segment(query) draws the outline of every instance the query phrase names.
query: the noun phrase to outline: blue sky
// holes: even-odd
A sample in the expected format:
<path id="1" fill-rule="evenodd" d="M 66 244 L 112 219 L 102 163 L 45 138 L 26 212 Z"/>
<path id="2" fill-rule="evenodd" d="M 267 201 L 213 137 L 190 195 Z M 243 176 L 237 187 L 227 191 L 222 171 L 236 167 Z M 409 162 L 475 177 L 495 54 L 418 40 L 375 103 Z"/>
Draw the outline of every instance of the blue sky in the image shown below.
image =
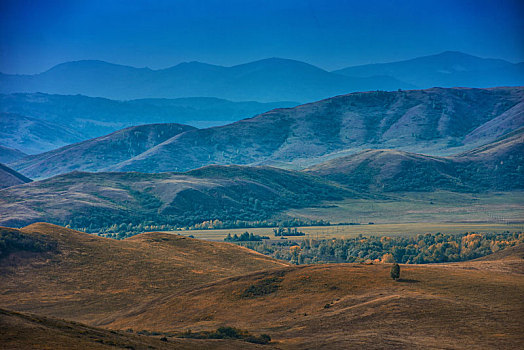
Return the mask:
<path id="1" fill-rule="evenodd" d="M 336 1 L 322 0 L 232 0 L 178 0 L 170 1 L 76 0 L 62 1 L 0 0 L 0 72 L 29 74 L 41 72 L 61 62 L 85 59 L 96 59 L 140 67 L 163 68 L 187 61 L 199 61 L 227 66 L 270 57 L 281 57 L 301 60 L 329 70 L 359 64 L 393 61 L 454 50 L 484 57 L 502 58 L 514 62 L 524 61 L 524 1 L 502 0 L 403 0 Z"/>

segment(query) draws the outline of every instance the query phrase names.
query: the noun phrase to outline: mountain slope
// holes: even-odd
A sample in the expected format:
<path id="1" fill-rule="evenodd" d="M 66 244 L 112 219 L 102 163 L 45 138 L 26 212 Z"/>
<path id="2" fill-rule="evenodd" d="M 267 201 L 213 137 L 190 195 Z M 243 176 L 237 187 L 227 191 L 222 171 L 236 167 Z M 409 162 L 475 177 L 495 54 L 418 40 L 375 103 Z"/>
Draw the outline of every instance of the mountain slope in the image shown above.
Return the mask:
<path id="1" fill-rule="evenodd" d="M 75 170 L 92 171 L 100 170 L 119 163 L 135 156 L 183 132 L 196 129 L 187 125 L 173 124 L 148 124 L 120 130 L 108 135 L 70 145 L 33 156 L 29 156 L 14 163 L 14 168 L 23 169 L 24 174 L 31 174 L 36 177 L 46 177 Z"/>
<path id="2" fill-rule="evenodd" d="M 81 94 L 89 96 L 126 100 L 140 98 L 214 97 L 236 100 L 269 102 L 270 101 L 298 101 L 305 102 L 353 91 L 362 91 L 382 89 L 389 90 L 414 87 L 390 77 L 351 78 L 329 72 L 302 62 L 284 59 L 271 58 L 231 67 L 223 67 L 195 62 L 183 63 L 167 69 L 155 70 L 122 66 L 100 61 L 85 61 L 69 62 L 58 65 L 43 73 L 34 75 L 0 75 L 0 93 L 23 92 L 41 92 L 61 94 Z"/>
<path id="3" fill-rule="evenodd" d="M 18 160 L 26 156 L 27 156 L 27 154 L 16 149 L 7 147 L 0 145 L 0 163 L 10 163 Z"/>
<path id="4" fill-rule="evenodd" d="M 160 123 L 176 123 L 202 127 L 222 125 L 255 115 L 279 107 L 290 107 L 298 104 L 293 102 L 263 103 L 250 101 L 244 102 L 235 102 L 214 98 L 206 98 L 200 97 L 173 99 L 146 99 L 126 101 L 120 101 L 76 95 L 52 95 L 40 93 L 18 93 L 7 95 L 0 95 L 0 112 L 14 113 L 42 120 L 69 127 L 82 134 L 85 139 L 96 137 L 127 127 L 143 124 Z"/>
<path id="5" fill-rule="evenodd" d="M 255 117 L 220 127 L 187 131 L 170 138 L 155 146 L 115 163 L 99 162 L 85 167 L 85 161 L 72 153 L 77 146 L 66 147 L 49 153 L 25 159 L 11 165 L 15 169 L 28 177 L 41 178 L 59 174 L 71 169 L 154 172 L 190 170 L 211 164 L 265 164 L 283 167 L 303 168 L 330 158 L 353 153 L 369 148 L 392 148 L 411 152 L 441 155 L 457 153 L 492 141 L 498 136 L 521 127 L 524 88 L 474 89 L 444 89 L 436 88 L 427 90 L 357 93 L 332 98 L 292 108 L 273 110 Z M 85 148 L 85 156 L 89 155 L 89 148 Z M 61 156 L 49 158 L 53 154 Z M 88 142 L 80 145 L 92 145 Z"/>
<path id="6" fill-rule="evenodd" d="M 22 175 L 10 168 L 1 163 L 0 164 L 0 188 L 3 188 L 31 182 L 32 180 Z"/>
<path id="7" fill-rule="evenodd" d="M 334 72 L 352 77 L 370 77 L 376 75 L 387 75 L 414 85 L 420 88 L 441 87 L 474 87 L 519 86 L 524 85 L 524 63 L 514 64 L 500 59 L 486 59 L 458 52 L 449 51 L 434 55 L 421 57 L 403 61 L 380 64 L 371 64 L 344 68 Z"/>
<path id="8" fill-rule="evenodd" d="M 29 117 L 23 115 L 11 113 L 0 113 L 0 142 L 2 146 L 16 149 L 28 154 L 34 154 L 58 148 L 85 139 L 85 136 L 70 127 L 52 122 Z"/>
<path id="9" fill-rule="evenodd" d="M 337 200 L 354 194 L 336 185 L 306 174 L 267 167 L 229 167 L 210 167 L 187 173 L 142 174 L 138 173 L 87 173 L 75 172 L 32 183 L 25 186 L 0 190 L 0 224 L 8 226 L 19 226 L 43 220 L 61 224 L 69 224 L 73 227 L 90 229 L 109 228 L 114 225 L 160 225 L 169 224 L 179 226 L 193 225 L 209 220 L 219 220 L 227 222 L 265 220 L 282 210 L 290 207 L 297 208 L 314 204 L 321 200 Z"/>
<path id="10" fill-rule="evenodd" d="M 513 190 L 524 189 L 524 173 L 522 169 L 524 165 L 524 127 L 508 134 L 496 141 L 452 157 L 437 157 L 392 150 L 367 150 L 353 155 L 336 158 L 309 168 L 304 171 L 317 176 L 324 177 L 360 191 L 384 191 L 388 192 L 403 191 L 430 191 L 438 189 L 457 191 Z"/>
<path id="11" fill-rule="evenodd" d="M 333 157 L 368 148 L 393 148 L 412 152 L 432 154 L 450 154 L 492 141 L 497 136 L 485 135 L 481 138 L 467 139 L 466 136 L 476 129 L 522 102 L 524 98 L 524 88 L 500 88 L 496 89 L 436 89 L 393 92 L 375 92 L 350 94 L 288 109 L 277 109 L 250 119 L 243 120 L 226 126 L 192 131 L 177 136 L 135 157 L 110 168 L 110 170 L 151 172 L 188 170 L 209 164 L 265 164 L 289 167 L 302 167 L 321 162 L 324 157 Z M 509 132 L 519 125 L 515 123 L 505 123 L 505 132 Z M 511 114 L 517 119 L 520 114 Z"/>

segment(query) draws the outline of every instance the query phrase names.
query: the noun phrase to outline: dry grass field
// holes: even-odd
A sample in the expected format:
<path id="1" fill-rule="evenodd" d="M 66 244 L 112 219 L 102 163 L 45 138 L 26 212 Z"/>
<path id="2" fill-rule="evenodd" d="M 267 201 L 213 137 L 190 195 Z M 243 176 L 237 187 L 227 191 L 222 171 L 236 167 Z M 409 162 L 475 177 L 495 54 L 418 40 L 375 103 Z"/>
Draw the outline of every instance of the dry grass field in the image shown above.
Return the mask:
<path id="1" fill-rule="evenodd" d="M 308 226 L 298 227 L 298 230 L 304 232 L 306 236 L 286 237 L 292 240 L 301 240 L 305 238 L 346 238 L 355 237 L 361 234 L 367 236 L 400 236 L 404 235 L 408 236 L 427 233 L 441 233 L 458 234 L 468 232 L 475 232 L 479 233 L 492 232 L 524 232 L 524 224 L 451 223 L 417 223 L 358 225 L 322 226 Z M 210 240 L 221 241 L 229 234 L 235 234 L 239 235 L 246 231 L 263 236 L 268 236 L 272 239 L 280 239 L 274 236 L 273 228 L 244 228 L 242 229 L 195 230 L 175 231 L 169 231 L 165 233 L 174 233 L 188 236 L 192 235 L 196 238 Z"/>
<path id="2" fill-rule="evenodd" d="M 437 191 L 430 193 L 424 192 L 388 193 L 388 198 L 380 199 L 347 199 L 343 201 L 327 202 L 320 206 L 312 208 L 292 209 L 285 212 L 288 216 L 306 219 L 325 220 L 335 223 L 343 222 L 378 223 L 423 223 L 427 222 L 438 223 L 495 223 L 518 222 L 523 226 L 524 218 L 524 191 L 505 192 L 475 193 L 461 193 L 445 191 Z"/>
<path id="3" fill-rule="evenodd" d="M 122 241 L 113 241 L 46 224 L 35 224 L 16 232 L 58 243 L 58 251 L 38 253 L 18 252 L 0 260 L 0 306 L 23 314 L 2 311 L 0 321 L 8 331 L 2 332 L 0 341 L 15 348 L 59 348 L 62 343 L 78 344 L 79 349 L 116 344 L 128 344 L 138 350 L 144 344 L 153 348 L 247 348 L 256 346 L 246 342 L 180 339 L 174 334 L 186 331 L 210 331 L 222 326 L 236 327 L 257 334 L 268 333 L 273 342 L 260 348 L 297 349 L 404 349 L 517 349 L 523 346 L 524 247 L 520 245 L 471 262 L 431 265 L 401 265 L 401 280 L 395 281 L 389 277 L 390 265 L 336 264 L 292 266 L 254 253 L 232 244 L 204 241 L 159 233 L 144 234 Z M 135 334 L 139 330 L 165 333 L 168 343 Z M 123 332 L 132 327 L 134 335 Z M 58 319 L 85 323 L 87 326 Z M 40 346 L 30 345 L 34 339 Z"/>

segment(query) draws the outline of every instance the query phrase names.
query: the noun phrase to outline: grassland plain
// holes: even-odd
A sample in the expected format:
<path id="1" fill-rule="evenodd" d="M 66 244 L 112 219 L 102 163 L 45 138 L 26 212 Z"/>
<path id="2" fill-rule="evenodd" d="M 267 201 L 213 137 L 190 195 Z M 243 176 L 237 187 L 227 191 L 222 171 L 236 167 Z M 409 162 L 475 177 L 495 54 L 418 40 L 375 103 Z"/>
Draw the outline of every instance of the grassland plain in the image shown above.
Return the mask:
<path id="1" fill-rule="evenodd" d="M 469 232 L 483 233 L 492 232 L 497 233 L 508 232 L 520 232 L 524 231 L 523 224 L 449 223 L 403 223 L 401 224 L 347 225 L 323 226 L 303 226 L 296 228 L 300 231 L 306 234 L 303 236 L 288 236 L 287 239 L 292 240 L 301 240 L 307 238 L 319 239 L 340 238 L 348 238 L 355 237 L 359 235 L 370 236 L 412 236 L 417 234 L 432 233 L 442 233 L 457 234 Z M 273 228 L 245 228 L 241 229 L 195 230 L 169 231 L 164 233 L 174 233 L 201 239 L 221 241 L 229 234 L 233 235 L 235 234 L 239 235 L 247 231 L 262 236 L 268 236 L 272 239 L 281 239 L 274 235 Z"/>
<path id="2" fill-rule="evenodd" d="M 211 331 L 223 326 L 240 328 L 255 334 L 268 333 L 273 340 L 267 348 L 292 349 L 381 349 L 388 348 L 445 349 L 504 349 L 521 348 L 524 343 L 522 315 L 524 311 L 524 246 L 515 246 L 475 261 L 449 264 L 423 265 L 401 265 L 401 280 L 395 281 L 389 277 L 390 264 L 331 264 L 294 266 L 261 255 L 231 244 L 205 241 L 160 233 L 145 233 L 119 242 L 47 224 L 34 224 L 20 230 L 2 229 L 5 235 L 22 235 L 25 239 L 48 243 L 49 251 L 14 250 L 0 261 L 1 275 L 0 301 L 1 307 L 25 314 L 2 311 L 0 319 L 9 331 L 0 334 L 2 342 L 26 338 L 31 331 L 48 348 L 69 338 L 87 348 L 91 341 L 96 345 L 144 343 L 154 348 L 163 349 L 154 339 L 136 337 L 137 330 L 146 330 L 167 339 L 167 344 L 183 349 L 187 344 L 202 348 L 228 347 L 228 341 L 194 340 L 185 343 L 175 335 L 188 331 Z M 231 341 L 231 348 L 249 348 L 250 344 Z M 133 328 L 135 334 L 126 339 L 122 331 Z M 87 327 L 57 318 L 86 323 Z"/>

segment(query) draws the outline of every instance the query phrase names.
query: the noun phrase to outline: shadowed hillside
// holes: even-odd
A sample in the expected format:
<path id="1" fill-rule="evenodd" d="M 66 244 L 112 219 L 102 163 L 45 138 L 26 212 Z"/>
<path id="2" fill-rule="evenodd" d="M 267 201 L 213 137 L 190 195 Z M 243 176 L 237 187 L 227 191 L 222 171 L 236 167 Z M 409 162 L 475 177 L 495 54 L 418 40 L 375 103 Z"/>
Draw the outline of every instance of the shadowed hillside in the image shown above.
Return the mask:
<path id="1" fill-rule="evenodd" d="M 22 175 L 10 168 L 1 163 L 0 164 L 0 188 L 3 188 L 31 182 L 32 180 Z"/>
<path id="2" fill-rule="evenodd" d="M 332 158 L 355 153 L 365 149 L 393 148 L 398 150 L 435 155 L 447 155 L 462 152 L 487 143 L 522 126 L 523 120 L 522 106 L 524 89 L 519 88 L 473 89 L 434 89 L 424 90 L 357 93 L 340 96 L 288 109 L 276 109 L 255 117 L 224 126 L 187 131 L 170 138 L 159 144 L 116 164 L 99 163 L 88 166 L 92 171 L 136 171 L 152 173 L 167 171 L 185 171 L 212 164 L 237 164 L 244 165 L 263 164 L 281 167 L 304 168 Z M 14 169 L 32 178 L 48 177 L 72 169 L 85 169 L 83 158 L 74 157 L 75 146 L 54 151 L 61 157 L 47 159 L 47 153 L 13 164 Z"/>
<path id="3" fill-rule="evenodd" d="M 245 167 L 229 166 L 204 168 L 187 174 L 175 173 L 150 174 L 132 173 L 87 173 L 75 172 L 32 183 L 26 187 L 0 190 L 0 223 L 7 226 L 21 226 L 38 221 L 49 221 L 59 224 L 68 224 L 76 228 L 86 228 L 91 231 L 114 225 L 158 225 L 169 224 L 183 227 L 209 220 L 219 220 L 233 222 L 238 220 L 251 221 L 268 219 L 277 212 L 289 208 L 297 208 L 316 204 L 320 200 L 338 200 L 355 194 L 323 179 L 301 173 L 266 167 Z"/>

